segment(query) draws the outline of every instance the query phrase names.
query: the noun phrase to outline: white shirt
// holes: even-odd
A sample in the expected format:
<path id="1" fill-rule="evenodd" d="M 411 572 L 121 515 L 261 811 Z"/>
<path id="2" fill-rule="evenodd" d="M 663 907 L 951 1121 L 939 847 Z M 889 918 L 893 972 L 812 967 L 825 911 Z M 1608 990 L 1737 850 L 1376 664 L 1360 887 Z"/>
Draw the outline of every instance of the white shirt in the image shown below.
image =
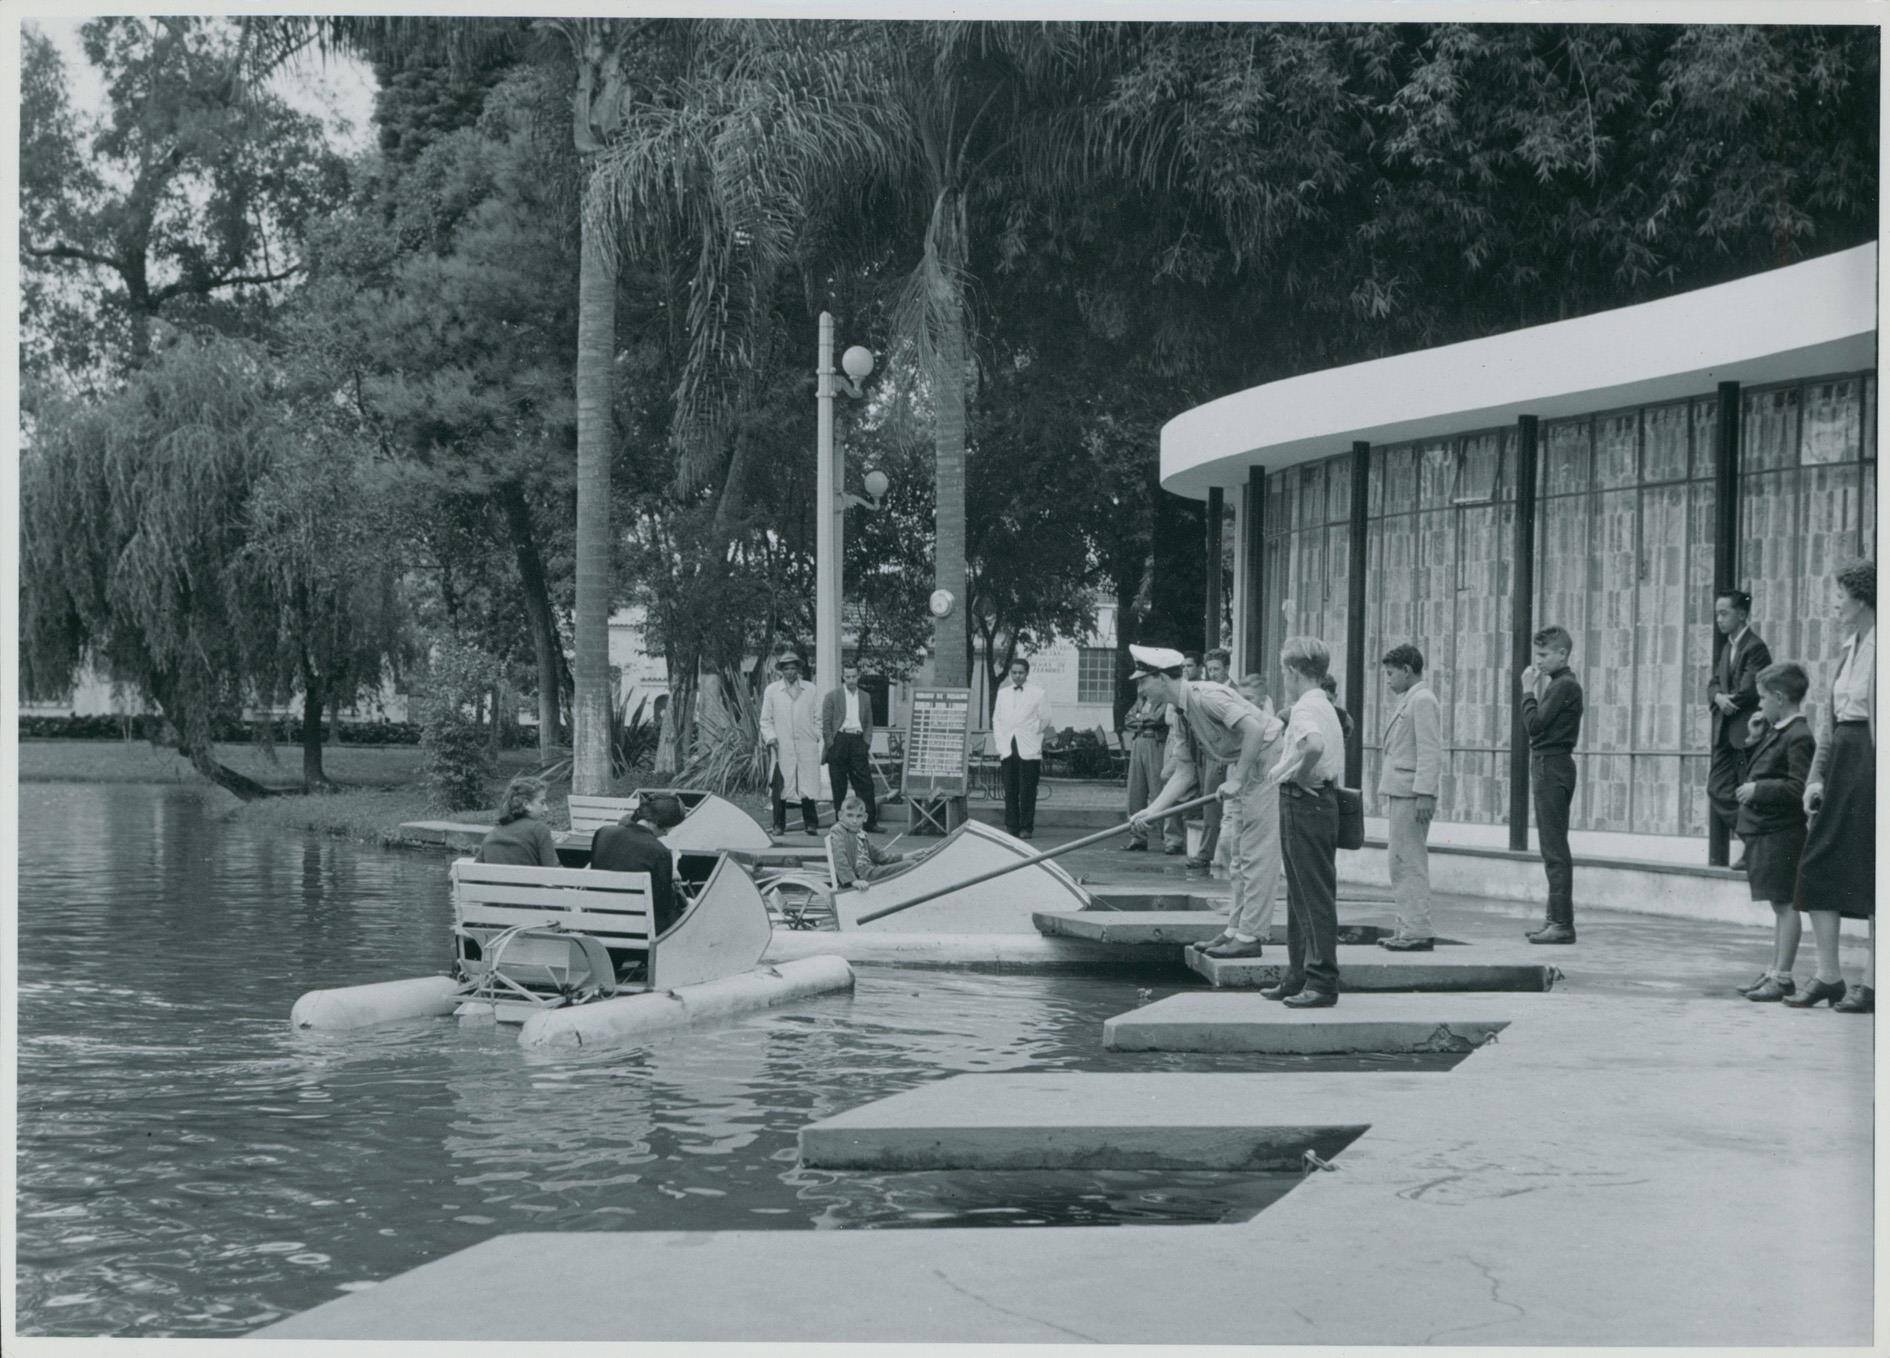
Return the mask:
<path id="1" fill-rule="evenodd" d="M 859 734 L 862 730 L 859 714 L 859 690 L 845 690 L 845 713 L 841 727 L 841 732 Z"/>
<path id="2" fill-rule="evenodd" d="M 1866 721 L 1870 715 L 1870 697 L 1874 684 L 1874 625 L 1862 635 L 1853 634 L 1846 644 L 1846 653 L 1833 688 L 1833 721 Z"/>
<path id="3" fill-rule="evenodd" d="M 1000 758 L 1012 755 L 1014 741 L 1016 756 L 1028 761 L 1042 758 L 1042 741 L 1049 728 L 1050 709 L 1042 689 L 1027 683 L 1022 688 L 1007 680 L 999 691 L 993 713 L 993 743 Z"/>
<path id="4" fill-rule="evenodd" d="M 1343 781 L 1345 750 L 1343 732 L 1332 704 L 1322 688 L 1311 687 L 1295 701 L 1290 709 L 1285 739 L 1289 759 L 1300 739 L 1308 733 L 1317 732 L 1323 744 L 1322 753 L 1312 765 L 1301 770 L 1295 780 L 1305 786 L 1315 788 L 1326 782 L 1337 784 Z"/>

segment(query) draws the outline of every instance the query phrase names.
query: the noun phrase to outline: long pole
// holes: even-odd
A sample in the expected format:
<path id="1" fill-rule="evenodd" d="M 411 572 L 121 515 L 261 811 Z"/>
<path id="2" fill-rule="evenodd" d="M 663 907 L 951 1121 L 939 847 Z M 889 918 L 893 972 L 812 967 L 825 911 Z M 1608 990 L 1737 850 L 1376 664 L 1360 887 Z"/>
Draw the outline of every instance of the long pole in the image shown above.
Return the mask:
<path id="1" fill-rule="evenodd" d="M 859 917 L 856 923 L 862 925 L 960 890 L 979 884 L 1020 869 L 1040 863 L 1121 833 L 1130 828 L 1130 822 L 1124 822 L 1079 839 L 989 870 L 962 881 L 937 888 L 913 898 L 892 904 Z M 1148 818 L 1155 820 L 1165 819 L 1217 800 L 1218 793 L 1212 793 L 1175 805 Z"/>
<path id="2" fill-rule="evenodd" d="M 1511 647 L 1511 713 L 1508 822 L 1510 851 L 1526 852 L 1531 805 L 1529 748 L 1516 678 L 1532 659 L 1534 542 L 1537 482 L 1538 417 L 1524 414 L 1517 421 L 1515 468 L 1516 488 L 1512 547 L 1510 639 Z"/>
<path id="3" fill-rule="evenodd" d="M 831 687 L 838 682 L 840 647 L 838 606 L 839 592 L 839 547 L 835 509 L 839 487 L 835 477 L 834 436 L 834 385 L 833 364 L 834 322 L 830 313 L 823 311 L 819 318 L 817 368 L 816 589 L 816 633 L 815 680 L 817 688 Z"/>

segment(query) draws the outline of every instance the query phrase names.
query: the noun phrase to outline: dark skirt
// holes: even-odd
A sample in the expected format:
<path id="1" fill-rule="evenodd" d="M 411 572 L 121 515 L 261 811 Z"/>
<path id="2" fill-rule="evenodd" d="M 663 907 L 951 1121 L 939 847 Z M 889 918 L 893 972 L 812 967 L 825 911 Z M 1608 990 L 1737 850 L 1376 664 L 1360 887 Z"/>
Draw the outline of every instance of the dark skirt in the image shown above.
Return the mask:
<path id="1" fill-rule="evenodd" d="M 1834 727 L 1830 756 L 1825 775 L 1822 809 L 1813 817 L 1801 860 L 1794 903 L 1799 910 L 1834 910 L 1848 919 L 1874 917 L 1874 869 L 1875 803 L 1874 749 L 1867 723 L 1849 722 Z"/>
<path id="2" fill-rule="evenodd" d="M 1806 838 L 1806 828 L 1800 824 L 1784 830 L 1746 836 L 1744 863 L 1752 900 L 1788 906 L 1793 904 L 1801 857 Z"/>

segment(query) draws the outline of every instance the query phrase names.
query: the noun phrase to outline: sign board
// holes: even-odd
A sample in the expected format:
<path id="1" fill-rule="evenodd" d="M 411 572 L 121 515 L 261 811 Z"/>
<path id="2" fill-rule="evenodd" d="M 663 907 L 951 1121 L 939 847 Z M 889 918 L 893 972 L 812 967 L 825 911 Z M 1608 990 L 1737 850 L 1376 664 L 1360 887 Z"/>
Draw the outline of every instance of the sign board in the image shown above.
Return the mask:
<path id="1" fill-rule="evenodd" d="M 910 799 L 966 796 L 968 785 L 968 765 L 972 704 L 972 690 L 962 687 L 915 687 L 911 693 L 905 736 L 903 793 Z"/>

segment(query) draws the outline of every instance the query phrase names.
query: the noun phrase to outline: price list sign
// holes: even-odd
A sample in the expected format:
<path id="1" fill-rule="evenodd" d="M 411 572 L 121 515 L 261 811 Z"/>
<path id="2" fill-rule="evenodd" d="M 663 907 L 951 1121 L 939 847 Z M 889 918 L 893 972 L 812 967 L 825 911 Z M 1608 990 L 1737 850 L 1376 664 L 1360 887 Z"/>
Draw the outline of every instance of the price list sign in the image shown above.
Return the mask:
<path id="1" fill-rule="evenodd" d="M 969 688 L 923 687 L 913 689 L 905 740 L 904 791 L 908 797 L 964 796 L 966 792 L 970 734 L 971 692 Z"/>

